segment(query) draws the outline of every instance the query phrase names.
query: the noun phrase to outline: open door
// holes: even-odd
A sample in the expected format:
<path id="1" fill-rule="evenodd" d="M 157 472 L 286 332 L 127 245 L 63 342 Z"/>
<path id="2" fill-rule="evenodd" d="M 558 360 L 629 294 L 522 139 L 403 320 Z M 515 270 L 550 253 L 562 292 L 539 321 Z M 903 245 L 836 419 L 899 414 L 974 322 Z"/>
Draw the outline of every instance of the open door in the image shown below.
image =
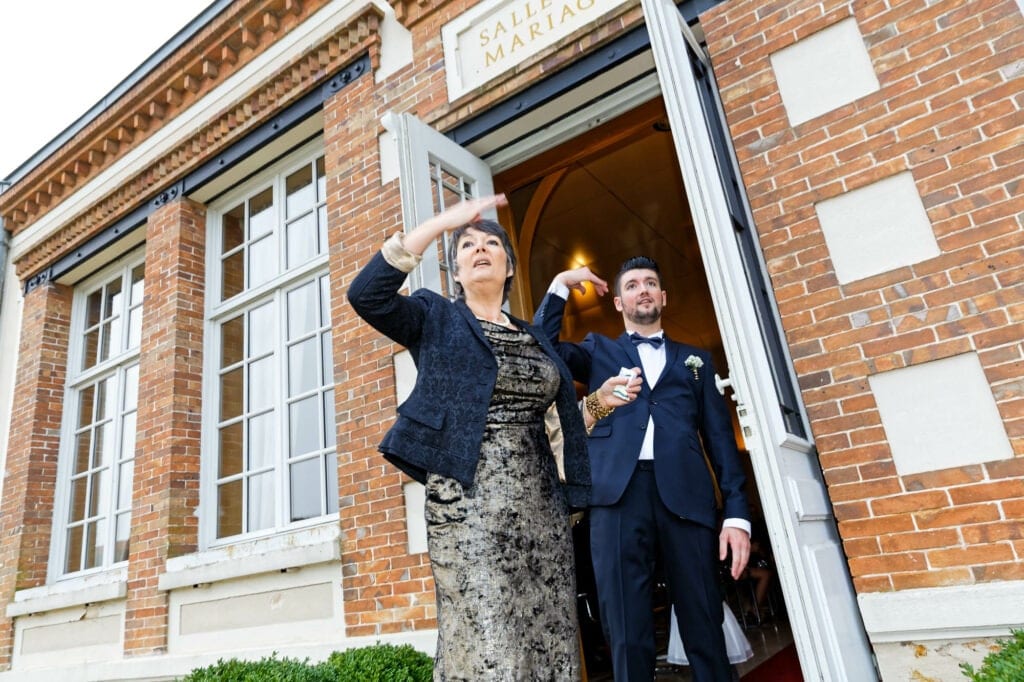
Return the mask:
<path id="1" fill-rule="evenodd" d="M 719 382 L 720 391 L 730 386 L 763 505 L 765 518 L 804 676 L 808 680 L 862 680 L 878 679 L 814 446 L 806 437 L 795 393 L 785 358 L 761 267 L 751 268 L 748 258 L 756 258 L 745 205 L 730 194 L 731 156 L 715 153 L 711 132 L 721 119 L 714 100 L 708 98 L 708 91 L 715 92 L 707 58 L 672 0 L 642 0 L 652 51 L 717 316 L 732 376 Z"/>
<path id="2" fill-rule="evenodd" d="M 397 145 L 399 168 L 399 180 L 403 211 L 403 223 L 407 230 L 466 198 L 493 195 L 493 183 L 490 167 L 482 160 L 410 114 L 389 112 L 382 119 L 383 126 L 394 136 Z M 425 287 L 447 296 L 453 291 L 446 259 L 448 234 L 444 234 L 435 248 L 428 248 L 420 265 L 410 276 L 411 291 Z"/>

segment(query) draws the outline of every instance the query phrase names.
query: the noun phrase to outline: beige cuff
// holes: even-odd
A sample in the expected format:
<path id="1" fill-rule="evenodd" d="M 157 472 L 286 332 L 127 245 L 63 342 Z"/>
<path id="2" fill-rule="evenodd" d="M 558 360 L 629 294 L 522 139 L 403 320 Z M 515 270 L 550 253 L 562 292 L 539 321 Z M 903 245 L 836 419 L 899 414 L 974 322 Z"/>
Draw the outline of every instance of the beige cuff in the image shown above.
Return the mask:
<path id="1" fill-rule="evenodd" d="M 422 255 L 418 255 L 409 251 L 404 247 L 403 240 L 403 233 L 399 232 L 394 234 L 386 240 L 381 250 L 381 254 L 389 265 L 400 271 L 408 273 L 415 269 L 422 259 Z"/>

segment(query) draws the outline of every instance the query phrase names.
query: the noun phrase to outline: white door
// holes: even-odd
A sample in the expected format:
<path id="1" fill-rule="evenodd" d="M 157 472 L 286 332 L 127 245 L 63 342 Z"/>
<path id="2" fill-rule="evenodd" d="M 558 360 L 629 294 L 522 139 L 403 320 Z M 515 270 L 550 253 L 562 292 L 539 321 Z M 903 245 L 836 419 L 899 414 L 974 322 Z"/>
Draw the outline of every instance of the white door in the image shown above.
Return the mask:
<path id="1" fill-rule="evenodd" d="M 731 159 L 716 158 L 708 120 L 719 115 L 699 89 L 713 78 L 706 57 L 672 0 L 642 0 L 650 41 L 680 165 L 731 372 L 729 381 L 750 455 L 805 680 L 858 681 L 878 679 L 814 447 L 794 426 L 793 413 L 780 389 L 778 362 L 774 373 L 766 342 L 764 310 L 757 310 L 753 292 L 762 285 L 745 265 L 734 213 L 719 164 L 731 163 Z"/>
<path id="2" fill-rule="evenodd" d="M 383 125 L 394 137 L 397 144 L 400 189 L 405 229 L 410 230 L 426 219 L 469 197 L 487 196 L 493 194 L 493 183 L 491 169 L 486 163 L 440 133 L 410 114 L 389 112 L 382 119 Z M 425 287 L 448 296 L 453 291 L 446 260 L 448 233 L 425 250 L 423 260 L 415 272 L 411 274 L 411 291 Z"/>

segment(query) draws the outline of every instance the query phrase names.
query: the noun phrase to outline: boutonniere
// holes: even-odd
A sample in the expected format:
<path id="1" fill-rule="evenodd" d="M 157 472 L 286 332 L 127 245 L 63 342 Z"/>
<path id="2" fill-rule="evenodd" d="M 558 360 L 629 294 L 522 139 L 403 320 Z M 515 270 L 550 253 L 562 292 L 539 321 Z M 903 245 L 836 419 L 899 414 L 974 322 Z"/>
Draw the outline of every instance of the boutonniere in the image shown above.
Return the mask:
<path id="1" fill-rule="evenodd" d="M 695 380 L 699 380 L 699 376 L 698 371 L 704 364 L 700 357 L 693 355 L 689 355 L 684 362 L 685 366 L 691 369 Z"/>

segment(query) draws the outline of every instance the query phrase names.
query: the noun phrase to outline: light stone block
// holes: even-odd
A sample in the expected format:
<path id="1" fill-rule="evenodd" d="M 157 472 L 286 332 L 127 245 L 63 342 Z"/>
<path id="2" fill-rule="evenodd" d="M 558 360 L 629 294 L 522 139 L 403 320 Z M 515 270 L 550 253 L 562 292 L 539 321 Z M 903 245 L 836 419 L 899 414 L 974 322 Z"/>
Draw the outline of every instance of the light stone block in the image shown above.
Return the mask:
<path id="1" fill-rule="evenodd" d="M 791 125 L 797 125 L 840 107 L 878 90 L 880 86 L 856 20 L 849 17 L 770 55 L 770 60 L 779 88 L 782 101 Z"/>
<path id="2" fill-rule="evenodd" d="M 1012 458 L 1013 451 L 977 354 L 972 352 L 948 358 L 881 373 L 869 377 L 869 383 L 877 404 L 898 475 L 907 475 Z"/>
<path id="3" fill-rule="evenodd" d="M 904 172 L 816 204 L 815 208 L 838 282 L 844 284 L 933 258 L 941 253 L 912 175 Z"/>

